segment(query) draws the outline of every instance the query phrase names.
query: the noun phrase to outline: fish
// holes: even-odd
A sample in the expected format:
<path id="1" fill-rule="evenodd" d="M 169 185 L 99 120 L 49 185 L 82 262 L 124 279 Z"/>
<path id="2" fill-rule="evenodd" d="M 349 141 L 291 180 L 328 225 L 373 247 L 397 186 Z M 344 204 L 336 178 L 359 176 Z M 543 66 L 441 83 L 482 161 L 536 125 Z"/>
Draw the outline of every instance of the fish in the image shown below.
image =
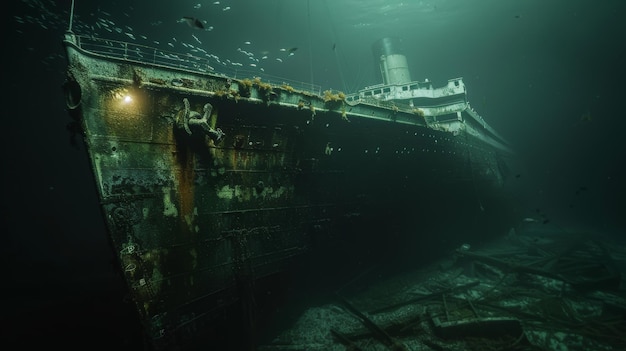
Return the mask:
<path id="1" fill-rule="evenodd" d="M 223 8 L 223 11 L 227 11 L 231 9 L 228 5 L 227 7 Z"/>
<path id="2" fill-rule="evenodd" d="M 199 4 L 194 5 L 194 9 L 198 9 L 201 8 L 201 3 L 197 3 Z"/>
<path id="3" fill-rule="evenodd" d="M 534 218 L 529 217 L 522 219 L 522 222 L 529 223 L 533 223 L 538 222 L 538 220 Z"/>
<path id="4" fill-rule="evenodd" d="M 297 50 L 299 49 L 296 47 L 294 47 L 287 50 L 290 54 L 292 54 Z"/>
<path id="5" fill-rule="evenodd" d="M 582 125 L 587 124 L 593 121 L 593 118 L 590 112 L 588 111 L 581 115 L 579 119 L 574 125 L 574 127 L 576 127 Z"/>
<path id="6" fill-rule="evenodd" d="M 181 18 L 183 19 L 182 20 L 186 22 L 190 27 L 198 29 L 205 29 L 204 25 L 201 21 L 196 18 L 192 17 L 185 16 Z"/>
<path id="7" fill-rule="evenodd" d="M 585 186 L 581 186 L 575 191 L 575 195 L 578 195 L 585 191 L 586 191 L 589 189 Z"/>

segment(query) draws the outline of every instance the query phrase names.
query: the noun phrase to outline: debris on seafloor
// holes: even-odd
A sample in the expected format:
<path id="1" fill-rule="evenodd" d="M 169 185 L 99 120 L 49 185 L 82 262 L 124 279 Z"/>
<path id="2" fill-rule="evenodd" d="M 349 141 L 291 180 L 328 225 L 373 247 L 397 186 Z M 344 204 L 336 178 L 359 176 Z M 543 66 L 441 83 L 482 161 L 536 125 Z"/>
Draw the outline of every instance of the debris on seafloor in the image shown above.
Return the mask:
<path id="1" fill-rule="evenodd" d="M 399 351 L 408 351 L 405 345 L 404 345 L 386 332 L 383 328 L 380 327 L 364 314 L 361 312 L 345 299 L 337 294 L 338 299 L 345 307 L 349 311 L 357 317 L 363 324 L 375 337 L 379 341 L 389 348 L 390 350 Z"/>
<path id="2" fill-rule="evenodd" d="M 626 245 L 599 240 L 598 235 L 546 233 L 526 233 L 506 236 L 491 244 L 456 251 L 455 255 L 413 271 L 387 275 L 386 279 L 371 279 L 364 290 L 352 291 L 348 288 L 335 297 L 335 303 L 307 308 L 295 323 L 275 337 L 271 343 L 258 347 L 259 351 L 272 350 L 373 350 L 521 350 L 626 350 L 626 290 L 621 278 L 626 270 Z M 371 271 L 358 278 L 364 281 L 380 272 Z"/>

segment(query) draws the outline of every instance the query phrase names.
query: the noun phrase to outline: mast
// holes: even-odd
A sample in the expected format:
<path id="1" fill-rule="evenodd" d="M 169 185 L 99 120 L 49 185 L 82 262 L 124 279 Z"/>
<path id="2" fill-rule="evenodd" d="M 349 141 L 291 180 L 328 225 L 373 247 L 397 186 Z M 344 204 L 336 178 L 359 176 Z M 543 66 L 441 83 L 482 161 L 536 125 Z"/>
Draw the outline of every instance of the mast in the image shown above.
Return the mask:
<path id="1" fill-rule="evenodd" d="M 69 22 L 69 26 L 68 31 L 71 32 L 72 30 L 73 20 L 74 4 L 74 0 L 72 0 L 71 4 L 70 17 Z"/>

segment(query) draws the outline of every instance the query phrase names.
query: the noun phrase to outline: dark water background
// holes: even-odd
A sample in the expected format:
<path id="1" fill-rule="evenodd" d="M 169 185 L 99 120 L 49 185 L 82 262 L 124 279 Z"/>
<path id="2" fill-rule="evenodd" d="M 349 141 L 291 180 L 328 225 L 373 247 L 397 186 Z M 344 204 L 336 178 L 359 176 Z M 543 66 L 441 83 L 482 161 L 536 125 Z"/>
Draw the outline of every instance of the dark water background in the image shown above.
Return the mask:
<path id="1" fill-rule="evenodd" d="M 497 130 L 510 141 L 527 167 L 518 177 L 521 187 L 520 199 L 529 209 L 519 217 L 533 216 L 537 208 L 550 216 L 552 225 L 564 228 L 579 228 L 623 237 L 626 231 L 626 149 L 624 145 L 626 80 L 626 2 L 621 0 L 470 0 L 391 1 L 375 0 L 219 1 L 133 1 L 77 1 L 73 26 L 75 33 L 133 41 L 171 51 L 185 53 L 201 48 L 215 60 L 214 69 L 269 74 L 350 93 L 365 86 L 379 83 L 371 50 L 372 43 L 383 36 L 402 36 L 413 80 L 430 79 L 438 87 L 450 79 L 463 76 L 471 105 Z M 130 303 L 125 302 L 122 282 L 114 269 L 84 148 L 71 146 L 62 91 L 65 61 L 60 39 L 68 24 L 70 1 L 4 1 L 3 101 L 2 240 L 4 306 L 0 334 L 27 344 L 44 338 L 52 344 L 81 345 L 84 339 L 98 340 L 104 345 L 135 345 L 137 329 Z M 183 15 L 196 17 L 213 30 L 198 30 L 178 21 Z M 292 57 L 279 49 L 297 48 Z"/>

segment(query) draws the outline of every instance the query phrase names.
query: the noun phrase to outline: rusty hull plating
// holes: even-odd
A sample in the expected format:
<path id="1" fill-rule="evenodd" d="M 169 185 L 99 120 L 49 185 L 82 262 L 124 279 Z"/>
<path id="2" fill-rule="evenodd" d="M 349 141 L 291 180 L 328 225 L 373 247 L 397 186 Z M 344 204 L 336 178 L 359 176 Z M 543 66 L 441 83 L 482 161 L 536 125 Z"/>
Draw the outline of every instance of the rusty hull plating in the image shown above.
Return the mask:
<path id="1" fill-rule="evenodd" d="M 401 232 L 399 228 L 413 221 L 430 230 L 452 218 L 478 217 L 501 210 L 502 197 L 498 195 L 506 177 L 504 160 L 512 155 L 504 143 L 482 126 L 465 100 L 465 93 L 446 96 L 447 112 L 436 116 L 428 107 L 396 105 L 392 102 L 348 101 L 341 94 L 313 92 L 255 78 L 240 79 L 194 69 L 189 66 L 139 60 L 125 44 L 114 42 L 109 46 L 124 51 L 121 55 L 86 48 L 88 39 L 67 32 L 64 42 L 68 56 L 67 107 L 81 124 L 109 236 L 147 334 L 156 348 L 164 348 L 174 342 L 192 342 L 203 327 L 210 324 L 221 308 L 243 301 L 254 293 L 253 281 L 287 270 L 293 260 L 305 253 L 324 258 L 320 268 L 347 248 L 356 256 L 384 255 L 384 248 L 402 250 L 409 243 L 419 248 L 420 234 L 415 232 L 405 241 L 387 240 L 390 233 Z"/>

